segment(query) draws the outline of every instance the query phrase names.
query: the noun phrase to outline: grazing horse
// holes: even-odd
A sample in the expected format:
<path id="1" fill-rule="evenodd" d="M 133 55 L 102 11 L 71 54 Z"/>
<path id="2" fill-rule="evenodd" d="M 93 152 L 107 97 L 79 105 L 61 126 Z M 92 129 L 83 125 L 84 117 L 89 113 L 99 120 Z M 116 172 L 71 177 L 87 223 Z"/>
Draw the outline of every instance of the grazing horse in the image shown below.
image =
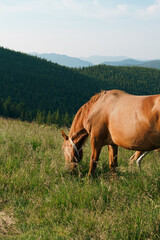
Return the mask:
<path id="1" fill-rule="evenodd" d="M 137 96 L 129 94 L 119 90 L 112 90 L 108 91 L 102 91 L 94 96 L 85 104 L 79 109 L 74 119 L 68 136 L 61 130 L 64 138 L 63 149 L 66 161 L 70 166 L 72 170 L 74 169 L 77 164 L 83 157 L 82 147 L 87 137 L 90 136 L 92 152 L 91 153 L 89 175 L 93 175 L 98 161 L 101 150 L 104 145 L 108 145 L 109 155 L 109 166 L 112 172 L 115 172 L 117 165 L 117 158 L 118 146 L 131 150 L 135 150 L 140 153 L 139 157 L 144 155 L 145 153 L 160 147 L 160 95 L 142 96 Z"/>

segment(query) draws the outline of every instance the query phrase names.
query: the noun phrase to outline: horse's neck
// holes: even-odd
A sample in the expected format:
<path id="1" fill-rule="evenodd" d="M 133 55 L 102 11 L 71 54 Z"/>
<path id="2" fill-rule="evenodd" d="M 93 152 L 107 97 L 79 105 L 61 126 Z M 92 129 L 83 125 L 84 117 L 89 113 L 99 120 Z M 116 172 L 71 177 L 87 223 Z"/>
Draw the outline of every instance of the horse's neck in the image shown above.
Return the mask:
<path id="1" fill-rule="evenodd" d="M 73 140 L 75 144 L 77 143 L 78 145 L 83 144 L 85 140 L 88 136 L 88 134 L 83 125 L 84 121 L 85 122 L 89 112 L 91 108 L 94 104 L 100 97 L 100 96 L 106 92 L 102 91 L 101 93 L 97 94 L 91 98 L 88 102 L 81 107 L 77 113 L 73 121 L 69 135 L 69 137 Z"/>
<path id="2" fill-rule="evenodd" d="M 69 135 L 69 136 L 79 148 L 83 145 L 84 142 L 88 135 L 87 131 L 84 129 L 83 124 L 83 118 L 81 117 L 77 118 L 75 118 L 72 124 L 71 129 Z"/>

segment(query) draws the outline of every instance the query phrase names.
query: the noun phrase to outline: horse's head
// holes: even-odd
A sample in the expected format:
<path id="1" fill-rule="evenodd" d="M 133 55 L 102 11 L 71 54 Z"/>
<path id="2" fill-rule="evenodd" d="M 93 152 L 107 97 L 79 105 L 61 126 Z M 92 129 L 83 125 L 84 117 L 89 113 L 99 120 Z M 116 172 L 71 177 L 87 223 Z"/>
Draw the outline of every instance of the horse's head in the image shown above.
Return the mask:
<path id="1" fill-rule="evenodd" d="M 76 145 L 71 138 L 66 135 L 62 129 L 61 131 L 62 135 L 64 139 L 65 140 L 63 144 L 62 149 L 64 152 L 65 159 L 67 167 L 69 167 L 71 170 L 72 171 L 74 170 L 80 160 L 82 159 L 83 155 L 82 149 L 78 149 Z"/>

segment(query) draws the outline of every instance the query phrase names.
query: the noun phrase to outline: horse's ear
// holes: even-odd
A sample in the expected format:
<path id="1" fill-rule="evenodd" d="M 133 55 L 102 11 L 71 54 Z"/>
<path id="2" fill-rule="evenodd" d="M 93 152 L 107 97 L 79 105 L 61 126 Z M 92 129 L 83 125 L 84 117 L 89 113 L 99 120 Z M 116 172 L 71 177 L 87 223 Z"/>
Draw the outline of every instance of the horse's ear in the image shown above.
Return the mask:
<path id="1" fill-rule="evenodd" d="M 68 140 L 68 137 L 63 130 L 61 130 L 62 136 L 65 140 Z"/>

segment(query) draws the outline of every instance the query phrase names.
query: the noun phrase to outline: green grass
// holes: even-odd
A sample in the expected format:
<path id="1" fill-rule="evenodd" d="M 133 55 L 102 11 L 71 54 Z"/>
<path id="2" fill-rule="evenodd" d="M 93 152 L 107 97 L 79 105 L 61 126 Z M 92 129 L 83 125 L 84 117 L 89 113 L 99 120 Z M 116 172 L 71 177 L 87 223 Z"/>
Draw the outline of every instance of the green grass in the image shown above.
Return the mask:
<path id="1" fill-rule="evenodd" d="M 140 172 L 136 165 L 130 166 L 128 160 L 133 152 L 122 149 L 119 149 L 119 166 L 117 172 L 117 177 L 112 177 L 109 171 L 108 164 L 108 155 L 106 146 L 102 151 L 97 169 L 95 178 L 88 179 L 87 175 L 89 167 L 90 149 L 90 144 L 88 140 L 84 148 L 84 157 L 77 170 L 76 174 L 72 175 L 67 172 L 64 163 L 64 157 L 61 149 L 63 140 L 61 136 L 60 129 L 55 126 L 40 125 L 12 120 L 7 120 L 0 118 L 0 239 L 23 239 L 21 240 L 44 239 L 63 240 L 67 239 L 82 240 L 100 240 L 129 239 L 133 240 L 142 239 L 160 239 L 160 156 L 157 152 L 153 152 L 146 156 L 142 163 L 142 171 Z"/>

